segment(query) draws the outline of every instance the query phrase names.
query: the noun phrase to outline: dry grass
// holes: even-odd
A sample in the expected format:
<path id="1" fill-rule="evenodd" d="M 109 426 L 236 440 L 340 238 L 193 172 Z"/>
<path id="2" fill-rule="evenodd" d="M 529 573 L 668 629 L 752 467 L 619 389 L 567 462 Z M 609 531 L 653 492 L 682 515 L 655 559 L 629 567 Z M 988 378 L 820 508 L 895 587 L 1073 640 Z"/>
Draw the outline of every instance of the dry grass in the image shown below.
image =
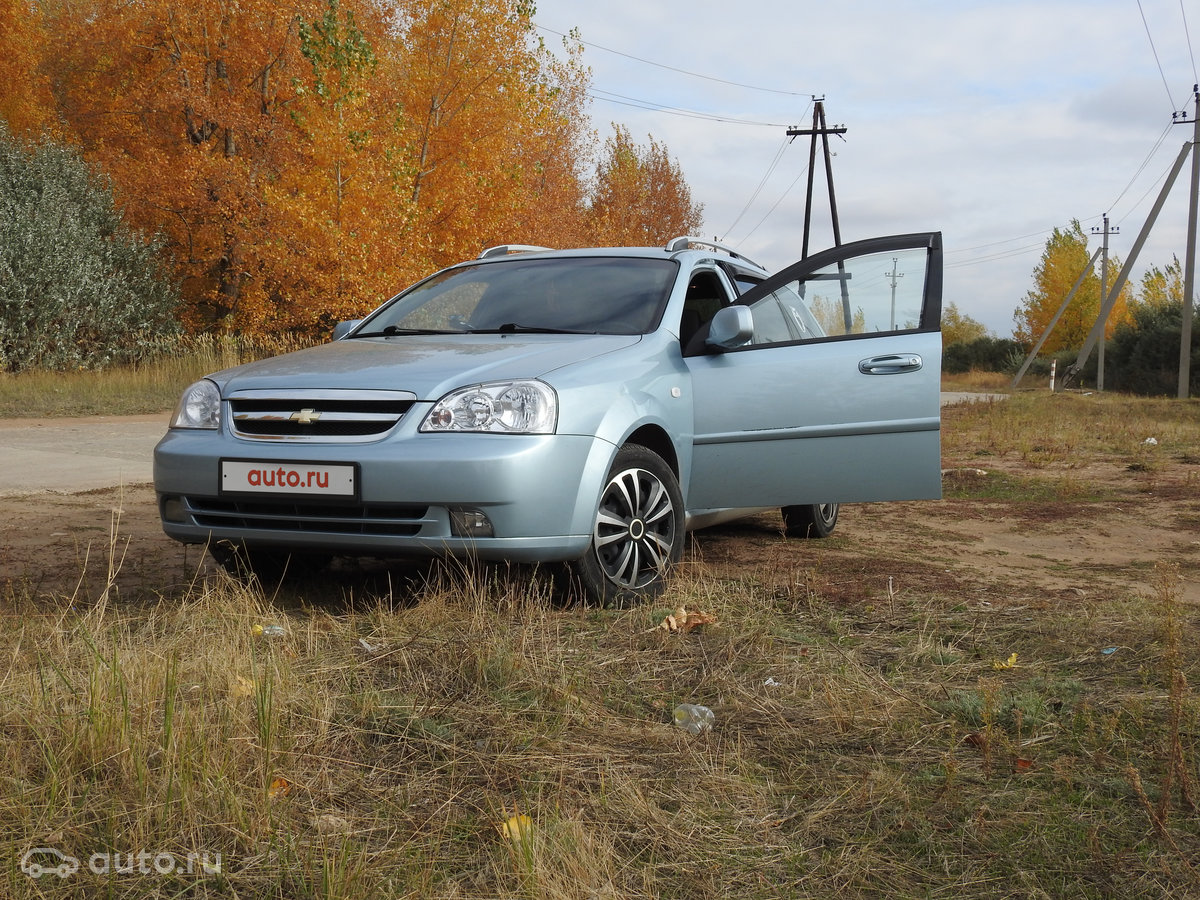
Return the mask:
<path id="1" fill-rule="evenodd" d="M 1175 574 L 1164 562 L 1153 595 L 1038 605 L 1005 604 L 1001 585 L 986 606 L 886 561 L 807 548 L 779 563 L 733 573 L 694 554 L 659 605 L 626 612 L 560 606 L 542 581 L 524 572 L 439 566 L 411 587 L 340 577 L 266 591 L 212 575 L 161 598 L 135 604 L 112 589 L 122 550 L 114 540 L 97 588 L 63 598 L 10 594 L 0 611 L 0 837 L 11 861 L 1 891 L 12 897 L 471 897 L 604 898 L 947 897 L 1188 897 L 1200 894 L 1199 705 L 1193 690 L 1200 616 L 1177 599 Z M 1103 425 L 1082 397 L 1011 402 L 958 409 L 947 417 L 948 453 L 1034 457 L 1034 443 L 1082 457 L 1137 459 L 1145 436 L 1200 454 L 1195 407 L 1116 399 Z M 92 853 L 220 854 L 221 872 L 99 875 L 85 871 Z M 17 862 L 29 847 L 56 847 L 83 860 L 85 870 L 67 879 L 23 875 Z M 717 715 L 714 731 L 694 737 L 670 725 L 672 708 L 683 700 L 707 704 Z M 720 624 L 681 636 L 654 627 L 680 603 L 714 613 Z M 504 835 L 499 825 L 516 814 L 533 820 L 522 841 Z M 281 625 L 282 635 L 258 634 L 255 625 Z"/>
<path id="2" fill-rule="evenodd" d="M 951 375 L 943 373 L 942 380 L 942 391 L 990 392 L 1008 393 L 1011 388 L 1011 376 L 998 372 L 975 370 L 969 372 Z"/>
<path id="3" fill-rule="evenodd" d="M 303 341 L 286 335 L 275 340 L 248 342 L 233 336 L 220 337 L 203 335 L 180 339 L 178 346 L 155 359 L 136 366 L 120 366 L 98 373 L 89 371 L 59 372 L 38 370 L 14 374 L 0 372 L 0 418 L 152 414 L 173 408 L 185 387 L 205 374 L 253 360 L 298 349 L 306 345 Z"/>

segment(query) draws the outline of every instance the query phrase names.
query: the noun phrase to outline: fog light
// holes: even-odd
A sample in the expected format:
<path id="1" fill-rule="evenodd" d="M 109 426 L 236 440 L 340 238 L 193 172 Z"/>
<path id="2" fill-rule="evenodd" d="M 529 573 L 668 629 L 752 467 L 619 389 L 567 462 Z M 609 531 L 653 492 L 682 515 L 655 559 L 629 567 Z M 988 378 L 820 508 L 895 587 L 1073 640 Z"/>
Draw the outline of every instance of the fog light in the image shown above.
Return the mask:
<path id="1" fill-rule="evenodd" d="M 164 499 L 162 507 L 162 512 L 163 518 L 167 521 L 181 523 L 186 522 L 187 516 L 185 507 L 181 497 L 169 497 Z"/>
<path id="2" fill-rule="evenodd" d="M 494 537 L 494 530 L 490 519 L 481 511 L 474 509 L 450 509 L 451 532 L 453 536 L 471 538 Z"/>

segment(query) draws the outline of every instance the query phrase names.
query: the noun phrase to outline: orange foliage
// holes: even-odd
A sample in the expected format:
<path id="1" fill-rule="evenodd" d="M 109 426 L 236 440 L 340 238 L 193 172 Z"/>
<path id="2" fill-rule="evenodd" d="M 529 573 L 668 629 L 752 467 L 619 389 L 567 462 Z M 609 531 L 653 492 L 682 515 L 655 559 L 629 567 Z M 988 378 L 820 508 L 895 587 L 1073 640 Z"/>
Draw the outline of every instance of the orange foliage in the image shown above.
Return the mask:
<path id="1" fill-rule="evenodd" d="M 702 223 L 702 206 L 692 202 L 690 190 L 676 161 L 671 159 L 665 147 L 652 138 L 648 148 L 637 147 L 626 128 L 615 126 L 615 135 L 607 141 L 598 169 L 596 192 L 589 213 L 589 227 L 592 242 L 597 244 L 658 246 L 674 237 L 698 233 Z"/>
<path id="2" fill-rule="evenodd" d="M 555 57 L 535 38 L 530 0 L 204 0 L 73 0 L 69 3 L 0 0 L 0 77 L 21 88 L 5 94 L 0 111 L 25 130 L 56 120 L 89 161 L 108 176 L 133 225 L 164 235 L 184 288 L 186 324 L 193 330 L 228 329 L 260 334 L 289 328 L 323 334 L 335 320 L 359 316 L 419 276 L 501 242 L 577 246 L 601 236 L 641 235 L 633 228 L 591 227 L 584 171 L 594 144 L 585 113 L 588 76 L 575 38 Z M 618 178 L 601 178 L 605 215 L 636 194 L 642 231 L 661 215 L 663 235 L 683 233 L 670 216 L 692 208 L 682 177 L 661 146 L 655 144 Z"/>
<path id="3" fill-rule="evenodd" d="M 13 134 L 35 137 L 41 132 L 52 130 L 53 116 L 53 103 L 48 80 L 40 65 L 47 49 L 40 8 L 29 0 L 0 0 L 0 86 L 0 116 L 6 120 Z"/>

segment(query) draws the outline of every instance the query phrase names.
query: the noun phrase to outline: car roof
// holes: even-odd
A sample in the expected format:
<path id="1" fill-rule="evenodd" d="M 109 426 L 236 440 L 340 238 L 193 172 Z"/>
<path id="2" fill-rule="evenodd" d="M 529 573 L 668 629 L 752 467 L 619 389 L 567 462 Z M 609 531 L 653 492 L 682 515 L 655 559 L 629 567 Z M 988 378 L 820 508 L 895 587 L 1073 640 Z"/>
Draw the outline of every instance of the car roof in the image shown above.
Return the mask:
<path id="1" fill-rule="evenodd" d="M 482 262 L 496 262 L 532 256 L 538 258 L 581 258 L 586 257 L 639 258 L 667 258 L 697 262 L 703 260 L 725 261 L 764 274 L 768 272 L 766 268 L 733 249 L 712 241 L 687 236 L 674 239 L 661 247 L 598 247 L 563 249 L 554 249 L 524 245 L 502 245 L 484 250 L 472 264 Z"/>

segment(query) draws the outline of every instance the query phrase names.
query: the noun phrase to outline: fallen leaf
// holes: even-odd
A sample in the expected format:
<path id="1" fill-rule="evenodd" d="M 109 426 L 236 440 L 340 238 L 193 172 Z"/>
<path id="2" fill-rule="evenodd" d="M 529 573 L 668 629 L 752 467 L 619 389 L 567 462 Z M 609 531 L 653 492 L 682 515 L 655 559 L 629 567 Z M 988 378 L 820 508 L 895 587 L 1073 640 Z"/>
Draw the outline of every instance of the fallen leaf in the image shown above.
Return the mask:
<path id="1" fill-rule="evenodd" d="M 253 696 L 256 691 L 256 686 L 255 682 L 240 675 L 238 675 L 235 682 L 231 687 L 231 691 L 234 697 L 244 697 Z"/>
<path id="2" fill-rule="evenodd" d="M 659 626 L 652 630 L 664 630 L 670 633 L 681 633 L 685 634 L 704 625 L 715 625 L 718 621 L 716 616 L 702 611 L 690 611 L 681 606 L 672 614 L 667 615 Z"/>
<path id="3" fill-rule="evenodd" d="M 963 742 L 980 749 L 985 749 L 988 744 L 987 736 L 981 732 L 973 732 L 964 737 Z"/>
<path id="4" fill-rule="evenodd" d="M 1029 771 L 1033 768 L 1033 764 L 1032 760 L 1025 758 L 1017 758 L 1015 761 L 1015 767 L 1017 772 L 1025 772 Z"/>
<path id="5" fill-rule="evenodd" d="M 515 814 L 497 826 L 501 834 L 515 844 L 532 838 L 533 820 L 525 814 Z"/>
<path id="6" fill-rule="evenodd" d="M 268 790 L 268 797 L 272 799 L 287 797 L 293 791 L 293 784 L 285 778 L 281 777 L 276 777 L 272 782 Z"/>

